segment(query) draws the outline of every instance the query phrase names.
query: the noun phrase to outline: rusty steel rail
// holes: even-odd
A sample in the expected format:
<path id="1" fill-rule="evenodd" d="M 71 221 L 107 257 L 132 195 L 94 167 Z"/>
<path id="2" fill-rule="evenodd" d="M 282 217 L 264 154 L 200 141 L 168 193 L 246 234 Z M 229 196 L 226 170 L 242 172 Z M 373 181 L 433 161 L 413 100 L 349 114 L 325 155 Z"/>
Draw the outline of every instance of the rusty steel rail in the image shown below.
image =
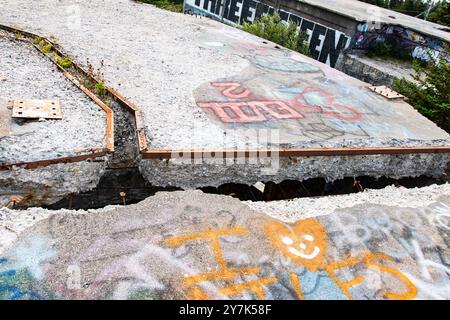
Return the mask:
<path id="1" fill-rule="evenodd" d="M 142 111 L 136 105 L 129 101 L 113 88 L 107 87 L 108 91 L 118 103 L 127 108 L 134 115 L 136 128 L 136 133 L 139 150 L 143 159 L 168 159 L 181 157 L 186 158 L 202 158 L 213 157 L 221 155 L 224 158 L 241 158 L 264 157 L 278 156 L 279 157 L 306 157 L 329 156 L 357 156 L 380 155 L 430 154 L 435 154 L 450 153 L 450 145 L 446 146 L 429 146 L 379 147 L 347 147 L 325 148 L 273 148 L 249 149 L 245 150 L 231 149 L 210 150 L 206 149 L 158 149 L 149 147 L 146 137 Z M 0 29 L 4 29 L 11 32 L 19 32 L 30 37 L 39 37 L 38 35 L 9 27 L 0 25 Z M 80 72 L 97 82 L 94 75 L 89 74 L 77 65 L 73 65 Z M 47 39 L 42 38 L 54 46 L 55 50 L 59 50 L 57 45 Z M 71 79 L 78 87 L 78 84 Z M 60 56 L 65 56 L 62 52 Z M 62 68 L 57 64 L 60 69 Z"/>
<path id="2" fill-rule="evenodd" d="M 74 163 L 105 156 L 111 152 L 105 149 L 101 151 L 84 154 L 78 156 L 62 157 L 53 159 L 32 161 L 33 162 L 22 162 L 11 164 L 0 164 L 0 171 L 9 170 L 13 169 L 15 167 L 21 167 L 27 169 L 35 169 L 55 164 L 59 164 Z"/>
<path id="3" fill-rule="evenodd" d="M 423 147 L 374 147 L 342 148 L 293 148 L 251 149 L 245 150 L 229 149 L 225 150 L 189 149 L 180 150 L 176 149 L 172 150 L 168 149 L 147 149 L 143 154 L 143 159 L 156 159 L 185 158 L 209 158 L 213 157 L 234 158 L 267 157 L 277 156 L 280 157 L 303 157 L 326 156 L 354 156 L 377 155 L 427 154 L 432 153 L 450 153 L 450 146 L 427 146 Z"/>
<path id="4" fill-rule="evenodd" d="M 55 64 L 57 68 L 61 71 L 63 75 L 75 85 L 101 108 L 106 114 L 106 148 L 97 148 L 86 150 L 85 153 L 79 155 L 26 162 L 11 163 L 0 163 L 0 170 L 10 170 L 14 167 L 21 167 L 27 169 L 34 169 L 60 163 L 71 163 L 84 161 L 88 159 L 92 159 L 105 156 L 114 152 L 114 114 L 111 108 L 106 104 L 91 91 L 81 84 L 79 80 L 65 69 L 59 65 L 57 61 L 50 55 L 45 52 L 37 45 L 32 41 L 38 38 L 46 42 L 52 46 L 51 52 L 56 52 L 59 56 L 64 57 L 69 56 L 63 53 L 54 42 L 47 38 L 27 31 L 0 24 L 0 29 L 16 35 L 18 34 L 25 39 L 19 38 L 17 40 L 26 42 L 31 45 Z M 94 77 L 90 75 L 72 61 L 73 67 L 85 77 L 96 83 L 98 82 Z"/>

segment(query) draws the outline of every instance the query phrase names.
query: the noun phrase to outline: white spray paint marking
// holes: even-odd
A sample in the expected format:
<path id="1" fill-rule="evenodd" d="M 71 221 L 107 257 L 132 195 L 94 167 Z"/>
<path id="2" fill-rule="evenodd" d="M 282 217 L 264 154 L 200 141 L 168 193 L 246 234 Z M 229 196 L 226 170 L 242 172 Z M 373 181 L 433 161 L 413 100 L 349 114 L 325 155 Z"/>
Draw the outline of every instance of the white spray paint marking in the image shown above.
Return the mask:
<path id="1" fill-rule="evenodd" d="M 56 249 L 53 249 L 51 245 L 47 239 L 41 236 L 34 236 L 24 240 L 24 242 L 21 242 L 16 248 L 11 259 L 13 267 L 18 270 L 27 269 L 35 279 L 40 280 L 44 277 L 45 273 L 42 264 L 57 255 Z"/>

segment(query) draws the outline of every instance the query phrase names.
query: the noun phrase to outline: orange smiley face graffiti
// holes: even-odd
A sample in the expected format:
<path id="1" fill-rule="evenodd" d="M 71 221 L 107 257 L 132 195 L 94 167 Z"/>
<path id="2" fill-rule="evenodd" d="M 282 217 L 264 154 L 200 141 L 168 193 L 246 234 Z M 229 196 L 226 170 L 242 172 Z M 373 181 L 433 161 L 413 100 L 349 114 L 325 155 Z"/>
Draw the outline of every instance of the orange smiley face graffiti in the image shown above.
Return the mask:
<path id="1" fill-rule="evenodd" d="M 325 230 L 321 223 L 314 219 L 307 219 L 296 222 L 292 227 L 279 222 L 271 222 L 265 226 L 265 231 L 268 237 L 272 242 L 275 247 L 288 257 L 298 264 L 304 266 L 310 271 L 314 272 L 324 266 L 325 260 L 327 238 Z"/>

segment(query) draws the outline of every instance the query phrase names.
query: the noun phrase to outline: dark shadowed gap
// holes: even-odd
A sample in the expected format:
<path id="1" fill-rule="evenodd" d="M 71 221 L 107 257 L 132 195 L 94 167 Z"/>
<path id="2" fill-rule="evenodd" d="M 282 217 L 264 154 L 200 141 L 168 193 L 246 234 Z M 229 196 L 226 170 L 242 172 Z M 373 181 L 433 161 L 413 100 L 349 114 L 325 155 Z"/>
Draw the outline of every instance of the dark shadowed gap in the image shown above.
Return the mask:
<path id="1" fill-rule="evenodd" d="M 293 180 L 285 180 L 280 183 L 268 182 L 263 182 L 265 186 L 263 192 L 254 186 L 250 185 L 231 183 L 224 184 L 217 187 L 204 187 L 199 189 L 206 193 L 231 196 L 241 200 L 262 201 L 268 201 L 285 200 L 306 197 L 316 197 L 334 195 L 340 195 L 360 192 L 366 189 L 380 189 L 390 185 L 401 186 L 408 188 L 422 187 L 434 184 L 442 184 L 449 181 L 448 177 L 434 178 L 423 176 L 412 178 L 395 179 L 382 177 L 378 178 L 364 176 L 355 178 L 349 177 L 330 182 L 322 178 L 309 179 L 301 181 Z M 141 175 L 137 167 L 130 168 L 108 169 L 95 189 L 90 191 L 72 195 L 54 204 L 44 207 L 50 209 L 59 209 L 63 208 L 78 209 L 95 209 L 104 207 L 108 205 L 127 205 L 137 203 L 160 191 L 175 191 L 183 189 L 175 187 L 160 187 L 151 185 Z"/>

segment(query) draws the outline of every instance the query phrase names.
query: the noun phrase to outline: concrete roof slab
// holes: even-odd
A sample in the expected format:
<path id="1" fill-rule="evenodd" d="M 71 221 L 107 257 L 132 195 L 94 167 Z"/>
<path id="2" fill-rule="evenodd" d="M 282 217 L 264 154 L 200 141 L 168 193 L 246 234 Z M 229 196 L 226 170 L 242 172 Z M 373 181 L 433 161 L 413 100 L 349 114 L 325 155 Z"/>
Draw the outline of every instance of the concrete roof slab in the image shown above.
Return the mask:
<path id="1" fill-rule="evenodd" d="M 349 140 L 364 146 L 389 145 L 389 141 L 436 140 L 448 139 L 448 134 L 423 117 L 405 102 L 388 100 L 368 90 L 366 84 L 318 62 L 286 49 L 275 48 L 275 45 L 234 28 L 212 21 L 160 10 L 152 6 L 123 0 L 104 3 L 81 1 L 76 5 L 83 13 L 78 26 L 68 24 L 66 8 L 73 2 L 63 0 L 56 6 L 48 0 L 38 2 L 0 0 L 5 9 L 0 15 L 0 22 L 19 24 L 32 30 L 55 36 L 60 44 L 86 68 L 86 57 L 94 67 L 100 67 L 108 85 L 116 89 L 142 110 L 146 135 L 150 148 L 165 149 L 200 148 L 214 149 L 255 147 L 260 145 L 251 130 L 267 129 L 280 131 L 278 145 L 298 147 L 346 146 Z M 240 132 L 234 129 L 245 129 Z"/>
<path id="2" fill-rule="evenodd" d="M 432 36 L 439 38 L 448 42 L 450 42 L 450 34 L 448 31 L 448 27 L 441 25 L 387 9 L 376 6 L 356 0 L 296 0 L 296 1 L 308 4 L 314 6 L 346 16 L 361 22 L 373 21 L 374 20 L 382 24 L 398 25 Z"/>
<path id="3" fill-rule="evenodd" d="M 450 284 L 445 259 L 450 253 L 447 241 L 449 232 L 446 220 L 450 203 L 448 186 L 433 186 L 416 190 L 400 189 L 401 204 L 378 200 L 372 201 L 361 193 L 352 197 L 359 204 L 341 208 L 342 200 L 349 196 L 340 196 L 303 200 L 307 202 L 322 202 L 327 215 L 317 212 L 310 218 L 278 214 L 284 221 L 277 220 L 230 197 L 204 194 L 199 191 L 177 192 L 162 192 L 135 205 L 110 207 L 98 210 L 78 211 L 64 210 L 53 212 L 37 208 L 17 212 L 0 208 L 0 215 L 10 228 L 23 230 L 22 224 L 29 225 L 31 216 L 43 219 L 18 235 L 7 229 L 0 234 L 0 251 L 3 244 L 8 245 L 0 261 L 0 284 L 15 287 L 14 293 L 22 298 L 35 299 L 185 299 L 201 298 L 224 299 L 357 299 L 450 299 L 448 288 Z M 370 192 L 373 196 L 390 198 L 391 189 Z M 223 274 L 233 271 L 240 275 L 224 283 Z M 0 298 L 8 299 L 12 294 L 7 290 L 1 290 Z M 349 287 L 341 284 L 354 278 Z M 262 208 L 271 206 L 272 202 L 260 204 Z M 13 272 L 21 274 L 20 280 L 12 276 Z"/>
<path id="4" fill-rule="evenodd" d="M 328 157 L 310 156 L 279 159 L 279 171 L 268 173 L 264 164 L 249 165 L 242 163 L 219 165 L 215 162 L 195 165 L 185 159 L 158 160 L 140 160 L 139 168 L 145 178 L 154 185 L 187 187 L 214 186 L 229 182 L 251 184 L 263 180 L 278 182 L 284 179 L 304 179 L 321 177 L 331 180 L 349 176 L 361 175 L 398 177 L 423 175 L 440 176 L 448 170 L 449 153 L 434 154 L 434 146 L 449 146 L 449 135 L 421 115 L 404 101 L 391 101 L 369 90 L 369 84 L 359 81 L 321 63 L 229 26 L 207 19 L 165 11 L 146 4 L 125 0 L 101 2 L 80 1 L 75 4 L 68 0 L 59 1 L 43 0 L 39 2 L 0 0 L 4 9 L 0 14 L 0 22 L 55 38 L 58 44 L 84 69 L 99 70 L 108 86 L 116 90 L 141 111 L 139 138 L 147 141 L 148 148 L 156 152 L 160 150 L 170 157 L 171 150 L 203 148 L 207 150 L 244 149 L 263 147 L 302 148 L 342 148 L 393 147 L 399 149 L 420 146 L 428 147 L 432 154 L 409 154 L 396 156 L 359 154 Z M 264 133 L 270 133 L 270 139 L 265 139 Z"/>
<path id="5" fill-rule="evenodd" d="M 38 161 L 80 155 L 83 151 L 105 147 L 106 115 L 103 110 L 59 72 L 57 67 L 28 43 L 0 36 L 0 64 L 5 81 L 0 82 L 0 95 L 10 100 L 44 99 L 59 100 L 64 116 L 61 120 L 39 119 L 34 120 L 18 119 L 10 119 L 10 124 L 12 135 L 0 140 L 0 162 L 6 164 Z"/>

